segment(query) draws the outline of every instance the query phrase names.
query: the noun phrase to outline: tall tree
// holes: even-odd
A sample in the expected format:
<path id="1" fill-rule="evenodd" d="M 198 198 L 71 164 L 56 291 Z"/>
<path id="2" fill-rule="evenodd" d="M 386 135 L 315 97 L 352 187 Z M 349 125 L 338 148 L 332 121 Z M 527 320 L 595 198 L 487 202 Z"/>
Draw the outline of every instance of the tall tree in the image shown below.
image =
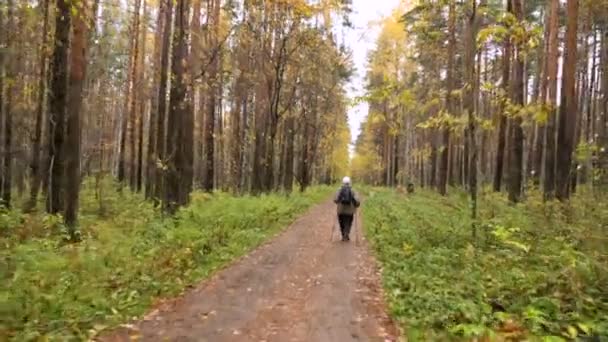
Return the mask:
<path id="1" fill-rule="evenodd" d="M 142 189 L 143 184 L 144 152 L 144 119 L 146 111 L 147 95 L 147 89 L 148 87 L 146 79 L 147 75 L 145 65 L 147 32 L 148 12 L 146 0 L 143 0 L 143 6 L 142 25 L 141 25 L 139 44 L 140 42 L 139 72 L 139 100 L 136 120 L 137 126 L 137 163 L 135 169 L 135 188 L 139 193 Z"/>
<path id="2" fill-rule="evenodd" d="M 121 184 L 127 181 L 127 138 L 130 136 L 134 138 L 133 130 L 134 123 L 133 118 L 135 114 L 136 95 L 135 86 L 137 73 L 138 59 L 138 40 L 141 0 L 136 0 L 134 4 L 134 10 L 129 32 L 129 60 L 127 74 L 127 78 L 125 86 L 124 108 L 122 112 L 121 129 L 119 153 L 118 172 L 118 180 Z M 133 176 L 134 159 L 132 157 L 129 170 Z M 133 156 L 135 144 L 131 139 L 131 153 Z M 129 177 L 129 185 L 133 186 L 134 177 Z"/>
<path id="3" fill-rule="evenodd" d="M 543 82 L 548 82 L 548 100 L 542 102 L 547 104 L 545 110 L 549 113 L 545 129 L 544 140 L 544 170 L 543 175 L 544 179 L 543 183 L 544 199 L 549 200 L 553 199 L 555 195 L 555 178 L 556 166 L 555 161 L 556 155 L 556 138 L 555 131 L 557 111 L 557 87 L 558 65 L 558 41 L 559 19 L 559 0 L 550 0 L 550 7 L 548 15 L 548 30 L 549 30 L 547 47 L 546 68 L 547 73 L 544 77 Z"/>
<path id="4" fill-rule="evenodd" d="M 204 163 L 203 188 L 206 192 L 213 190 L 214 184 L 215 158 L 215 136 L 214 136 L 216 120 L 217 106 L 217 97 L 219 90 L 219 66 L 220 68 L 219 54 L 213 53 L 211 57 L 207 82 L 207 105 L 204 123 L 205 124 L 203 141 L 204 147 Z M 208 34 L 208 44 L 211 49 L 219 49 L 220 5 L 219 0 L 207 0 L 208 4 L 208 27 L 211 28 Z"/>
<path id="5" fill-rule="evenodd" d="M 6 85 L 6 89 L 0 88 L 0 92 L 5 90 L 6 94 L 3 126 L 4 130 L 4 151 L 2 161 L 2 204 L 10 208 L 11 204 L 12 182 L 13 142 L 13 117 L 15 108 L 13 102 L 16 79 L 15 57 L 8 59 L 4 76 L 8 81 Z M 14 6 L 13 0 L 7 0 L 7 22 L 9 29 L 5 31 L 5 41 L 10 48 L 16 52 L 17 46 Z M 0 110 L 3 108 L 0 104 Z"/>
<path id="6" fill-rule="evenodd" d="M 556 183 L 557 185 L 556 197 L 561 201 L 568 200 L 570 196 L 570 181 L 573 173 L 572 166 L 572 160 L 575 144 L 575 135 L 577 120 L 576 79 L 578 8 L 578 0 L 567 0 L 567 19 L 565 53 L 562 71 L 563 78 L 562 83 L 559 122 Z"/>
<path id="7" fill-rule="evenodd" d="M 66 162 L 65 221 L 70 233 L 72 241 L 77 239 L 76 233 L 81 172 L 81 111 L 83 99 L 82 95 L 87 66 L 86 55 L 88 38 L 87 33 L 87 20 L 90 16 L 86 2 L 88 0 L 80 0 L 71 3 L 75 9 L 74 13 L 76 13 L 72 22 L 73 28 L 70 57 L 70 62 L 67 115 L 66 154 Z"/>
<path id="8" fill-rule="evenodd" d="M 510 148 L 509 159 L 509 169 L 508 189 L 510 202 L 518 202 L 522 200 L 523 178 L 523 151 L 524 135 L 522 125 L 522 118 L 521 113 L 517 112 L 511 120 L 509 127 L 509 144 Z M 525 92 L 524 87 L 524 64 L 525 46 L 521 43 L 515 45 L 515 53 L 511 93 L 512 102 L 518 109 L 523 107 L 525 103 L 524 96 Z M 513 13 L 520 22 L 523 22 L 523 4 L 522 0 L 512 0 L 512 5 Z"/>
<path id="9" fill-rule="evenodd" d="M 152 93 L 149 117 L 148 142 L 147 149 L 146 173 L 145 182 L 145 197 L 148 199 L 152 198 L 155 192 L 156 162 L 156 147 L 157 143 L 156 138 L 156 133 L 158 129 L 158 123 L 156 118 L 159 114 L 159 97 L 158 86 L 161 82 L 161 57 L 163 46 L 163 34 L 166 26 L 165 11 L 166 1 L 160 0 L 159 5 L 156 23 L 156 28 L 154 44 L 153 67 L 153 83 L 150 89 Z"/>
<path id="10" fill-rule="evenodd" d="M 167 143 L 167 169 L 165 195 L 165 210 L 173 214 L 178 207 L 184 204 L 183 189 L 183 183 L 180 179 L 186 162 L 183 137 L 185 132 L 184 122 L 184 117 L 190 113 L 187 97 L 187 92 L 188 86 L 187 81 L 188 39 L 188 19 L 189 9 L 188 0 L 178 0 L 176 4 L 175 21 L 175 30 L 173 36 L 173 54 L 171 68 L 171 87 L 168 118 Z"/>
<path id="11" fill-rule="evenodd" d="M 71 10 L 70 5 L 67 0 L 57 0 L 55 18 L 56 16 L 53 60 L 51 69 L 52 77 L 49 95 L 50 100 L 49 109 L 49 144 L 48 161 L 49 175 L 47 199 L 47 212 L 54 214 L 63 211 L 64 207 L 63 199 L 64 197 L 63 188 L 65 161 L 64 160 L 65 123 L 66 119 L 67 97 L 68 75 L 67 70 L 68 60 L 69 38 L 71 22 Z"/>
<path id="12" fill-rule="evenodd" d="M 507 99 L 506 98 L 502 100 L 503 104 L 501 109 L 502 113 L 498 113 L 500 117 L 499 121 L 497 150 L 496 155 L 496 165 L 494 181 L 494 191 L 498 192 L 501 191 L 503 180 L 503 176 L 505 156 L 505 151 L 507 131 L 507 117 L 505 112 Z M 511 69 L 511 60 L 512 50 L 511 37 L 507 36 L 505 39 L 503 54 L 502 69 L 502 86 L 506 97 L 509 93 Z M 507 0 L 507 11 L 509 14 L 513 12 L 511 0 Z"/>
<path id="13" fill-rule="evenodd" d="M 455 115 L 455 108 L 453 96 L 453 93 L 455 89 L 454 80 L 455 49 L 456 41 L 456 5 L 455 0 L 449 0 L 448 38 L 447 59 L 448 57 L 447 72 L 447 85 L 446 108 L 449 115 Z M 443 143 L 440 159 L 439 174 L 438 190 L 440 194 L 445 195 L 447 194 L 449 152 L 450 142 L 450 131 L 451 127 L 446 123 L 442 133 Z"/>
<path id="14" fill-rule="evenodd" d="M 42 141 L 42 132 L 44 117 L 44 111 L 46 107 L 44 103 L 46 98 L 47 86 L 48 47 L 49 7 L 49 0 L 41 0 L 40 2 L 43 14 L 42 15 L 43 24 L 41 36 L 39 64 L 40 69 L 39 73 L 35 128 L 33 141 L 32 154 L 30 168 L 31 171 L 30 198 L 26 209 L 30 210 L 35 208 L 40 188 L 42 174 L 40 168 L 41 163 Z"/>
<path id="15" fill-rule="evenodd" d="M 476 230 L 475 221 L 477 217 L 478 156 L 477 139 L 476 109 L 474 100 L 478 94 L 476 83 L 475 57 L 476 55 L 476 44 L 478 27 L 477 12 L 477 0 L 469 0 L 466 5 L 466 19 L 465 52 L 464 64 L 465 72 L 465 81 L 464 108 L 468 118 L 468 143 L 470 147 L 469 176 L 468 183 L 471 202 L 473 225 L 473 238 L 476 234 Z"/>
<path id="16" fill-rule="evenodd" d="M 155 170 L 155 198 L 159 200 L 164 198 L 165 182 L 164 164 L 167 162 L 165 158 L 166 154 L 165 148 L 166 144 L 166 124 L 167 102 L 168 73 L 171 48 L 172 16 L 173 10 L 173 0 L 165 0 L 164 13 L 160 14 L 165 16 L 164 23 L 160 67 L 160 82 L 158 86 L 158 93 L 157 97 L 158 103 L 156 117 L 156 159 L 154 164 Z"/>

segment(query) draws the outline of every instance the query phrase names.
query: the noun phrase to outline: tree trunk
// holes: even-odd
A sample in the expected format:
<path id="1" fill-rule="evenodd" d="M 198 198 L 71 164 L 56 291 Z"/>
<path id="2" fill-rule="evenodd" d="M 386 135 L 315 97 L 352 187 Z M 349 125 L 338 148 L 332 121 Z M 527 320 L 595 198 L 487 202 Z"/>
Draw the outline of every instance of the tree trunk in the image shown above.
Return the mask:
<path id="1" fill-rule="evenodd" d="M 121 183 L 120 190 L 123 184 L 127 179 L 127 152 L 126 145 L 128 134 L 133 138 L 133 124 L 134 126 L 133 118 L 135 111 L 136 96 L 135 87 L 137 73 L 138 57 L 137 59 L 138 49 L 138 40 L 139 16 L 141 0 L 135 0 L 133 17 L 129 34 L 129 57 L 128 74 L 125 87 L 125 104 L 122 114 L 121 133 L 120 140 L 118 174 L 118 181 Z M 129 178 L 129 184 L 133 189 L 134 182 L 133 173 L 134 159 L 130 159 L 129 170 L 131 174 Z M 131 155 L 135 152 L 134 140 L 131 140 Z"/>
<path id="2" fill-rule="evenodd" d="M 575 140 L 575 134 L 577 119 L 576 82 L 577 48 L 578 1 L 579 0 L 568 0 L 567 5 L 567 21 L 565 55 L 562 72 L 563 78 L 561 92 L 561 100 L 559 121 L 558 144 L 556 182 L 557 186 L 556 191 L 556 197 L 561 201 L 565 201 L 569 199 L 570 195 L 570 182 L 572 175 L 572 158 L 574 150 Z"/>
<path id="3" fill-rule="evenodd" d="M 80 122 L 82 103 L 83 99 L 82 95 L 87 65 L 86 58 L 87 40 L 87 24 L 86 19 L 88 14 L 89 16 L 86 0 L 81 0 L 71 5 L 76 7 L 77 11 L 73 21 L 73 33 L 71 45 L 70 62 L 68 106 L 67 111 L 66 160 L 66 175 L 65 222 L 70 234 L 72 241 L 77 240 L 76 229 L 77 221 L 80 184 L 80 160 L 81 144 L 80 140 L 81 130 L 81 120 Z"/>
<path id="4" fill-rule="evenodd" d="M 431 128 L 430 136 L 431 134 L 431 143 L 430 166 L 429 185 L 431 188 L 435 188 L 437 184 L 436 180 L 437 172 L 437 151 L 438 153 L 437 144 L 437 134 L 435 130 Z"/>
<path id="5" fill-rule="evenodd" d="M 455 49 L 456 41 L 456 5 L 455 0 L 449 0 L 448 34 L 449 36 L 448 43 L 447 54 L 448 58 L 447 69 L 447 86 L 446 107 L 449 115 L 455 115 L 454 101 L 452 97 L 452 94 L 455 89 L 454 80 Z M 450 133 L 451 127 L 445 122 L 446 127 L 443 127 L 442 142 L 442 149 L 440 159 L 438 189 L 439 193 L 444 196 L 447 195 L 448 167 L 449 159 Z"/>
<path id="6" fill-rule="evenodd" d="M 31 171 L 30 198 L 26 209 L 31 210 L 35 208 L 40 188 L 42 174 L 40 168 L 41 160 L 42 138 L 42 130 L 44 119 L 44 111 L 45 107 L 44 103 L 46 96 L 48 56 L 47 51 L 48 38 L 49 0 L 41 0 L 41 5 L 43 9 L 43 21 L 42 36 L 40 48 L 40 68 L 38 84 L 38 95 L 36 111 L 36 119 L 35 128 L 32 151 L 32 157 L 30 167 Z"/>
<path id="7" fill-rule="evenodd" d="M 56 17 L 53 60 L 51 69 L 52 77 L 49 95 L 50 100 L 49 109 L 49 132 L 48 136 L 49 140 L 49 166 L 49 176 L 47 198 L 47 213 L 56 214 L 63 211 L 63 205 L 64 157 L 64 150 L 65 127 L 67 100 L 68 75 L 67 71 L 69 40 L 71 16 L 70 5 L 67 0 L 57 0 L 56 11 Z"/>
<path id="8" fill-rule="evenodd" d="M 201 132 L 202 120 L 200 120 L 201 114 L 205 112 L 204 102 L 199 99 L 202 98 L 203 87 L 198 84 L 194 77 L 203 74 L 202 61 L 201 57 L 204 53 L 203 48 L 203 29 L 201 23 L 201 16 L 202 0 L 194 0 L 192 3 L 193 8 L 192 13 L 192 19 L 190 27 L 191 37 L 191 51 L 189 57 L 189 61 L 191 77 L 190 78 L 189 100 L 191 104 L 192 130 L 192 150 L 201 146 L 202 135 L 198 138 L 195 146 L 194 131 Z M 202 149 L 196 152 L 197 158 L 197 169 L 200 170 L 200 164 L 199 162 L 202 158 Z M 198 105 L 195 105 L 197 98 L 197 92 L 199 96 Z M 200 172 L 196 176 L 198 182 L 199 180 Z M 194 172 L 191 177 L 194 184 Z M 195 154 L 193 150 L 193 159 Z M 194 159 L 192 162 L 194 168 Z"/>
<path id="9" fill-rule="evenodd" d="M 603 154 L 604 157 L 608 157 L 608 28 L 604 28 L 604 35 L 602 39 L 602 59 L 600 65 L 602 65 L 602 88 L 603 94 L 601 104 L 602 117 L 599 121 L 600 130 L 598 130 L 598 134 L 601 139 L 603 139 L 603 143 L 600 144 L 600 151 L 602 147 L 604 149 Z M 605 173 L 603 177 L 608 177 Z"/>
<path id="10" fill-rule="evenodd" d="M 129 185 L 132 191 L 136 191 L 137 175 L 137 168 L 136 163 L 137 157 L 136 142 L 137 140 L 136 127 L 138 120 L 138 107 L 141 102 L 140 96 L 141 92 L 139 90 L 143 85 L 141 72 L 143 65 L 140 65 L 140 57 L 141 53 L 140 48 L 140 23 L 141 19 L 140 14 L 142 0 L 136 0 L 132 30 L 130 34 L 131 35 L 132 53 L 130 57 L 132 60 L 131 79 L 130 86 L 131 88 L 128 109 L 129 117 L 127 125 L 127 129 L 129 140 Z"/>
<path id="11" fill-rule="evenodd" d="M 12 136 L 14 107 L 13 106 L 13 101 L 16 77 L 15 57 L 11 57 L 7 62 L 7 67 L 4 75 L 0 75 L 0 77 L 5 76 L 9 81 L 6 85 L 6 93 L 4 117 L 4 152 L 2 160 L 2 204 L 7 208 L 11 208 L 12 178 L 12 163 L 14 154 L 12 150 L 13 140 Z M 5 35 L 6 45 L 17 51 L 16 27 L 15 22 L 14 4 L 13 0 L 7 0 L 7 26 L 13 28 L 6 31 Z M 5 90 L 0 86 L 0 92 Z M 0 111 L 2 107 L 0 104 Z"/>
<path id="12" fill-rule="evenodd" d="M 295 119 L 291 115 L 286 118 L 286 131 L 287 133 L 285 141 L 286 145 L 285 160 L 285 172 L 283 180 L 283 186 L 284 190 L 288 193 L 292 192 L 293 188 L 294 172 L 294 149 L 295 123 Z"/>
<path id="13" fill-rule="evenodd" d="M 147 155 L 146 169 L 145 192 L 146 199 L 152 198 L 155 192 L 156 160 L 157 155 L 156 148 L 157 143 L 156 136 L 158 128 L 157 118 L 159 114 L 159 95 L 158 88 L 154 88 L 161 83 L 161 59 L 163 39 L 163 33 L 166 26 L 165 11 L 166 1 L 160 0 L 159 5 L 154 45 L 153 70 L 154 70 L 153 79 L 150 113 L 149 116 L 149 123 Z"/>
<path id="14" fill-rule="evenodd" d="M 174 50 L 171 69 L 171 88 L 168 121 L 167 141 L 166 145 L 168 149 L 167 158 L 167 169 L 164 209 L 171 214 L 175 213 L 178 207 L 184 204 L 183 189 L 182 187 L 183 183 L 179 178 L 183 175 L 182 171 L 186 161 L 184 150 L 184 127 L 185 122 L 184 118 L 189 112 L 189 103 L 187 97 L 187 90 L 186 63 L 188 56 L 188 33 L 187 29 L 188 21 L 188 0 L 178 0 L 176 4 L 175 25 L 175 31 L 173 34 L 173 46 Z"/>
<path id="15" fill-rule="evenodd" d="M 144 122 L 147 101 L 146 96 L 146 90 L 147 86 L 145 64 L 147 29 L 147 6 L 145 0 L 143 2 L 143 23 L 141 31 L 141 38 L 139 39 L 141 44 L 140 50 L 139 71 L 139 105 L 138 116 L 136 121 L 138 125 L 137 156 L 136 179 L 136 185 L 135 189 L 140 193 L 142 189 L 143 178 L 143 168 Z"/>
<path id="16" fill-rule="evenodd" d="M 210 62 L 209 75 L 207 85 L 208 92 L 207 99 L 208 100 L 206 114 L 204 136 L 205 160 L 203 180 L 203 190 L 210 192 L 214 187 L 215 155 L 215 139 L 214 134 L 215 130 L 217 102 L 217 96 L 219 92 L 218 86 L 219 58 L 219 54 L 214 53 Z M 211 49 L 219 49 L 220 5 L 218 0 L 208 0 L 209 18 L 209 25 L 212 29 L 209 40 Z"/>
<path id="17" fill-rule="evenodd" d="M 523 150 L 524 136 L 521 116 L 517 116 L 511 120 L 510 131 L 509 177 L 508 181 L 509 189 L 509 201 L 516 203 L 522 201 L 523 173 Z M 524 92 L 524 47 L 519 44 L 515 46 L 516 52 L 514 60 L 514 65 L 512 89 L 511 91 L 513 104 L 522 107 L 525 105 Z M 513 13 L 520 22 L 523 21 L 523 5 L 522 0 L 512 0 L 512 5 Z"/>
<path id="18" fill-rule="evenodd" d="M 475 106 L 475 100 L 478 94 L 475 82 L 475 57 L 476 53 L 477 21 L 477 7 L 476 0 L 470 0 L 471 6 L 467 8 L 467 21 L 465 41 L 465 57 L 464 59 L 466 91 L 464 95 L 464 108 L 468 117 L 469 155 L 470 153 L 469 174 L 468 182 L 471 201 L 472 235 L 476 238 L 477 202 L 477 181 L 478 169 L 477 134 Z"/>
<path id="19" fill-rule="evenodd" d="M 507 118 L 504 112 L 505 108 L 504 103 L 499 110 L 503 111 L 500 113 L 498 139 L 496 157 L 496 167 L 494 181 L 494 192 L 500 192 L 502 187 L 505 155 L 504 156 L 506 142 Z M 511 39 L 507 38 L 505 41 L 503 56 L 503 61 L 502 86 L 505 92 L 505 96 L 509 93 L 511 58 Z M 511 13 L 512 11 L 512 7 L 511 0 L 507 0 L 507 11 Z"/>
<path id="20" fill-rule="evenodd" d="M 3 54 L 0 58 L 0 131 L 1 133 L 4 122 L 4 114 L 5 100 L 4 96 L 5 82 L 5 66 L 4 57 Z M 9 26 L 4 24 L 4 12 L 0 10 L 0 28 L 4 29 L 5 26 Z M 0 172 L 0 188 L 1 190 L 3 180 L 4 172 Z M 4 43 L 3 39 L 7 36 L 0 33 L 0 44 Z M 9 30 L 6 30 L 2 33 L 9 32 Z"/>
<path id="21" fill-rule="evenodd" d="M 556 115 L 557 82 L 558 62 L 558 42 L 559 20 L 559 0 L 551 0 L 549 19 L 549 30 L 547 64 L 547 76 L 544 77 L 548 83 L 548 92 L 547 109 L 549 113 L 544 135 L 545 141 L 543 154 L 545 159 L 544 166 L 544 199 L 549 200 L 553 199 L 555 195 L 555 167 L 556 141 L 555 137 Z"/>
<path id="22" fill-rule="evenodd" d="M 171 38 L 172 24 L 173 0 L 165 0 L 164 13 L 164 20 L 162 49 L 160 67 L 160 82 L 158 88 L 158 104 L 156 116 L 156 146 L 155 150 L 156 154 L 156 159 L 154 164 L 155 170 L 155 199 L 159 200 L 164 198 L 165 167 L 166 161 L 165 141 L 166 137 L 165 129 L 166 125 L 167 101 L 168 72 L 169 64 L 169 58 L 171 50 Z"/>

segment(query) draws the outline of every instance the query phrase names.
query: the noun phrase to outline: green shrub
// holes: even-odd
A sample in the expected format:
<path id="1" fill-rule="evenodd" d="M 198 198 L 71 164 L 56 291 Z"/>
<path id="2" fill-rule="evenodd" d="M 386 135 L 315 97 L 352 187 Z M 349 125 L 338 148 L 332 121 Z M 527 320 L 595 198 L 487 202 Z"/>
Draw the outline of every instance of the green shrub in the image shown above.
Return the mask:
<path id="1" fill-rule="evenodd" d="M 104 327 L 114 325 L 144 313 L 157 298 L 177 295 L 188 286 L 194 284 L 229 262 L 242 255 L 275 234 L 310 206 L 327 198 L 331 190 L 327 187 L 315 187 L 302 194 L 233 197 L 227 194 L 192 194 L 192 205 L 181 210 L 174 218 L 162 217 L 152 205 L 142 200 L 140 196 L 125 192 L 121 195 L 110 189 L 105 189 L 103 215 L 99 215 L 99 199 L 90 188 L 84 187 L 81 212 L 81 229 L 83 240 L 80 244 L 63 244 L 61 234 L 51 232 L 61 221 L 51 216 L 33 216 L 26 219 L 40 227 L 40 232 L 22 239 L 11 234 L 0 235 L 4 247 L 0 252 L 0 340 L 11 339 L 18 341 L 25 341 L 43 337 L 55 340 L 85 339 Z M 18 225 L 19 219 L 6 225 Z M 9 229 L 26 229 L 18 226 Z"/>
<path id="2" fill-rule="evenodd" d="M 370 190 L 364 209 L 366 229 L 383 268 L 383 280 L 392 314 L 414 340 L 434 339 L 438 336 L 468 338 L 514 330 L 532 336 L 552 336 L 562 338 L 595 334 L 605 337 L 608 333 L 608 248 L 605 224 L 608 220 L 608 202 L 595 200 L 589 195 L 579 195 L 567 206 L 556 203 L 543 204 L 539 195 L 533 193 L 525 204 L 510 205 L 501 194 L 486 194 L 481 197 L 477 239 L 472 241 L 470 214 L 466 194 L 457 191 L 445 198 L 428 191 L 419 191 L 412 195 L 405 196 L 386 190 Z"/>

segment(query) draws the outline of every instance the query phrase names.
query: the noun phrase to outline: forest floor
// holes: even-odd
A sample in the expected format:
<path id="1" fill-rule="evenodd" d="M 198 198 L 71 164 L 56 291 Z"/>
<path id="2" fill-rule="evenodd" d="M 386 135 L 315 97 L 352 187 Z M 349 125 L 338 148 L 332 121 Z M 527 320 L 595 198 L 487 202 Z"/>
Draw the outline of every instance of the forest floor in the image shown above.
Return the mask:
<path id="1" fill-rule="evenodd" d="M 335 229 L 331 243 L 329 238 L 335 219 L 335 206 L 330 202 L 326 202 L 311 209 L 276 238 L 260 247 L 216 274 L 180 297 L 164 303 L 146 315 L 142 320 L 121 326 L 118 330 L 102 335 L 98 340 L 107 342 L 140 340 L 151 341 L 328 341 L 396 341 L 398 332 L 388 316 L 382 294 L 379 269 L 361 232 L 361 222 L 355 222 L 350 243 L 339 242 L 339 230 Z"/>

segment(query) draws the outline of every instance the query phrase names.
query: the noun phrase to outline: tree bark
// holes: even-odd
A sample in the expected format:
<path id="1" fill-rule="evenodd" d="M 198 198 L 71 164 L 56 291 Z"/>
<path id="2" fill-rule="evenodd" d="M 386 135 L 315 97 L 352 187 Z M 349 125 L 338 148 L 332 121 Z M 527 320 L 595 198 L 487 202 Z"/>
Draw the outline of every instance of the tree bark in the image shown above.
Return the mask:
<path id="1" fill-rule="evenodd" d="M 13 55 L 7 62 L 7 67 L 4 76 L 9 80 L 6 85 L 6 93 L 4 117 L 4 152 L 2 160 L 2 204 L 7 208 L 11 208 L 12 180 L 12 171 L 13 153 L 12 149 L 13 141 L 12 133 L 13 125 L 13 116 L 14 112 L 13 103 L 14 91 L 16 80 L 16 73 L 15 58 Z M 11 28 L 6 31 L 5 35 L 6 45 L 17 51 L 16 46 L 17 42 L 15 33 L 17 29 L 15 23 L 14 3 L 13 0 L 7 0 L 7 26 Z M 5 90 L 0 86 L 0 92 Z M 2 107 L 0 104 L 0 111 Z"/>
<path id="2" fill-rule="evenodd" d="M 136 142 L 137 140 L 137 133 L 136 128 L 138 120 L 138 107 L 141 102 L 139 89 L 143 86 L 141 68 L 144 66 L 140 64 L 140 25 L 141 18 L 140 13 L 142 0 L 136 0 L 135 5 L 135 10 L 131 35 L 132 43 L 132 64 L 130 88 L 131 86 L 128 109 L 129 117 L 126 130 L 129 140 L 129 165 L 128 169 L 129 173 L 129 186 L 134 192 L 137 188 L 137 168 L 136 164 L 137 156 Z"/>
<path id="3" fill-rule="evenodd" d="M 67 0 L 57 0 L 53 59 L 51 72 L 52 77 L 49 95 L 50 102 L 49 107 L 49 153 L 49 176 L 47 198 L 47 213 L 56 214 L 63 211 L 64 207 L 63 199 L 64 197 L 63 187 L 64 175 L 64 152 L 65 126 L 67 102 L 68 72 L 67 74 L 69 39 L 71 20 L 71 14 L 70 5 Z"/>
<path id="4" fill-rule="evenodd" d="M 471 202 L 472 234 L 474 239 L 476 236 L 477 204 L 477 187 L 478 165 L 477 130 L 475 107 L 475 100 L 478 94 L 475 79 L 476 72 L 475 67 L 476 44 L 477 30 L 477 7 L 476 0 L 470 0 L 470 6 L 467 7 L 467 23 L 465 41 L 465 73 L 466 91 L 464 95 L 464 108 L 468 118 L 469 154 L 470 154 L 469 173 L 468 183 Z"/>
<path id="5" fill-rule="evenodd" d="M 203 190 L 210 192 L 214 189 L 215 153 L 215 137 L 214 137 L 217 102 L 219 61 L 218 54 L 213 54 L 209 70 L 207 85 L 208 92 L 204 136 L 205 159 L 203 181 Z M 212 32 L 210 33 L 209 46 L 213 49 L 217 49 L 219 44 L 220 8 L 218 0 L 208 0 L 208 9 L 210 10 L 208 26 L 212 27 Z"/>
<path id="6" fill-rule="evenodd" d="M 44 119 L 44 111 L 45 107 L 44 102 L 46 98 L 47 87 L 47 78 L 48 54 L 46 53 L 48 42 L 49 0 L 41 0 L 41 5 L 43 9 L 43 22 L 42 35 L 40 49 L 40 68 L 38 84 L 38 95 L 36 111 L 36 119 L 35 128 L 32 151 L 32 157 L 30 167 L 31 172 L 30 191 L 30 198 L 25 210 L 33 210 L 36 206 L 38 195 L 40 188 L 42 174 L 40 169 L 42 144 L 42 130 Z"/>
<path id="7" fill-rule="evenodd" d="M 559 19 L 559 0 L 551 0 L 549 19 L 549 33 L 548 44 L 547 67 L 547 73 L 545 79 L 548 84 L 548 99 L 547 101 L 548 119 L 545 129 L 544 140 L 545 138 L 544 149 L 544 195 L 544 200 L 552 200 L 555 195 L 555 175 L 556 141 L 555 137 L 556 115 L 557 83 L 558 61 L 558 41 Z"/>
<path id="8" fill-rule="evenodd" d="M 523 175 L 523 151 L 524 135 L 522 126 L 522 118 L 519 114 L 511 120 L 510 133 L 509 176 L 508 183 L 509 201 L 516 203 L 522 201 Z M 514 105 L 523 107 L 525 105 L 524 92 L 524 59 L 523 46 L 518 44 L 516 47 L 516 52 L 514 60 L 514 65 L 512 89 L 512 100 Z M 523 20 L 523 5 L 522 0 L 512 0 L 513 13 L 521 23 Z"/>
<path id="9" fill-rule="evenodd" d="M 136 179 L 136 184 L 135 188 L 137 192 L 141 192 L 143 183 L 143 161 L 144 129 L 144 120 L 147 100 L 146 97 L 146 88 L 147 88 L 145 63 L 146 49 L 147 25 L 147 6 L 145 0 L 143 2 L 143 23 L 141 31 L 141 38 L 139 39 L 141 44 L 140 50 L 139 71 L 139 100 L 137 117 L 136 121 L 138 125 L 137 156 Z"/>
<path id="10" fill-rule="evenodd" d="M 78 240 L 76 233 L 81 173 L 80 168 L 81 143 L 80 139 L 81 129 L 81 111 L 83 98 L 82 96 L 87 64 L 86 60 L 87 38 L 87 24 L 86 19 L 88 14 L 89 16 L 86 0 L 80 0 L 75 3 L 73 1 L 71 6 L 76 6 L 76 14 L 73 21 L 73 35 L 71 44 L 70 61 L 68 106 L 67 113 L 68 117 L 67 121 L 66 150 L 66 173 L 65 222 L 70 234 L 72 241 Z"/>
<path id="11" fill-rule="evenodd" d="M 566 39 L 565 54 L 562 72 L 563 78 L 561 92 L 561 100 L 559 121 L 558 144 L 556 182 L 556 197 L 561 201 L 565 201 L 569 199 L 570 195 L 570 186 L 572 174 L 572 160 L 575 144 L 575 137 L 577 118 L 576 83 L 577 46 L 578 4 L 578 0 L 568 0 L 567 5 L 567 18 Z"/>
<path id="12" fill-rule="evenodd" d="M 496 168 L 493 186 L 495 192 L 500 192 L 502 187 L 503 179 L 503 174 L 505 155 L 504 156 L 506 142 L 507 118 L 504 112 L 505 108 L 504 103 L 499 110 L 503 111 L 499 115 L 499 127 L 497 148 L 496 157 Z M 503 61 L 502 86 L 507 97 L 509 92 L 510 79 L 511 57 L 511 53 L 512 49 L 510 36 L 505 41 L 503 56 Z M 507 0 L 507 12 L 511 13 L 513 11 L 511 0 Z M 507 101 L 505 98 L 503 101 Z"/>
<path id="13" fill-rule="evenodd" d="M 171 88 L 168 119 L 168 123 L 167 140 L 166 145 L 169 150 L 167 152 L 167 169 L 164 207 L 166 211 L 172 214 L 175 213 L 179 206 L 184 205 L 183 189 L 182 187 L 183 183 L 180 179 L 185 162 L 184 143 L 183 139 L 184 133 L 184 118 L 189 112 L 189 103 L 187 97 L 187 89 L 186 68 L 188 56 L 188 0 L 178 0 L 176 4 L 175 25 L 175 30 L 173 34 L 173 47 L 174 49 L 171 70 Z"/>
<path id="14" fill-rule="evenodd" d="M 163 37 L 160 67 L 160 82 L 158 88 L 158 104 L 156 116 L 156 149 L 155 147 L 156 157 L 154 165 L 155 169 L 155 198 L 157 201 L 164 198 L 165 184 L 165 170 L 166 158 L 165 143 L 166 135 L 165 130 L 166 124 L 167 102 L 168 71 L 169 65 L 169 60 L 171 49 L 171 44 L 173 0 L 164 0 L 166 5 L 164 7 L 164 18 Z"/>
<path id="15" fill-rule="evenodd" d="M 127 139 L 129 135 L 133 138 L 133 116 L 135 112 L 134 108 L 136 101 L 135 83 L 137 82 L 138 46 L 139 14 L 140 10 L 141 0 L 135 0 L 133 17 L 129 34 L 129 57 L 128 74 L 125 87 L 125 103 L 122 115 L 121 133 L 120 140 L 118 172 L 118 181 L 121 183 L 120 190 L 123 184 L 127 179 Z M 130 174 L 129 179 L 129 185 L 133 188 L 134 182 L 133 173 L 134 159 L 130 159 L 129 169 Z M 134 140 L 131 140 L 131 155 L 135 152 Z"/>
<path id="16" fill-rule="evenodd" d="M 456 7 L 455 0 L 449 0 L 448 34 L 449 36 L 448 43 L 447 54 L 448 58 L 447 69 L 447 86 L 446 107 L 449 115 L 455 115 L 454 101 L 452 97 L 452 93 L 455 89 L 454 80 L 455 48 L 456 42 Z M 442 135 L 442 149 L 440 159 L 438 189 L 439 193 L 444 196 L 447 195 L 448 171 L 449 156 L 450 136 L 450 128 L 448 123 L 444 123 Z"/>
<path id="17" fill-rule="evenodd" d="M 153 58 L 154 68 L 151 103 L 149 118 L 148 144 L 147 151 L 145 190 L 146 199 L 152 198 L 155 192 L 156 164 L 157 150 L 156 152 L 157 139 L 156 135 L 158 128 L 157 118 L 159 114 L 159 95 L 158 88 L 153 88 L 161 84 L 161 59 L 163 39 L 163 34 L 167 25 L 165 17 L 165 13 L 166 1 L 160 0 L 159 5 L 154 45 L 154 53 Z"/>

